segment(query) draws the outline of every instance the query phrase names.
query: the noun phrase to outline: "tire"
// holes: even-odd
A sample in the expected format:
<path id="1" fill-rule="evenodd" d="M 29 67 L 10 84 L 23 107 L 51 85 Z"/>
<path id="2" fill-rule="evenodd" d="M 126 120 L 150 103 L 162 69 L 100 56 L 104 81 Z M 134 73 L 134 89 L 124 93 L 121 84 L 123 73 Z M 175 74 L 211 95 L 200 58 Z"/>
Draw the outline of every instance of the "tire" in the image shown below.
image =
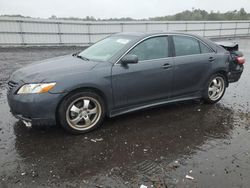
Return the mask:
<path id="1" fill-rule="evenodd" d="M 97 128 L 102 124 L 105 114 L 105 107 L 104 100 L 97 94 L 91 91 L 79 91 L 81 92 L 73 93 L 71 94 L 64 99 L 61 104 L 58 111 L 58 118 L 60 123 L 65 130 L 71 133 L 76 134 L 81 134 L 89 132 Z"/>
<path id="2" fill-rule="evenodd" d="M 226 79 L 224 75 L 219 73 L 212 75 L 208 82 L 207 81 L 206 87 L 203 94 L 203 99 L 204 99 L 206 103 L 211 104 L 217 103 L 223 96 L 225 92 L 226 88 Z"/>

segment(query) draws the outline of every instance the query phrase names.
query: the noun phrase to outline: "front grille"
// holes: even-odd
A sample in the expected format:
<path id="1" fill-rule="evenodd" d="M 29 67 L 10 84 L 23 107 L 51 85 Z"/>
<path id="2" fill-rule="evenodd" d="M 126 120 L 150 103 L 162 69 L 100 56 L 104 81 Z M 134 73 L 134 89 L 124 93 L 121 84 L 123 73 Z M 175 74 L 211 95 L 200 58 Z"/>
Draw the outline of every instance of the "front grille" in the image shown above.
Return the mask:
<path id="1" fill-rule="evenodd" d="M 18 83 L 11 81 L 9 81 L 8 84 L 8 92 L 9 92 L 14 88 L 18 86 Z"/>

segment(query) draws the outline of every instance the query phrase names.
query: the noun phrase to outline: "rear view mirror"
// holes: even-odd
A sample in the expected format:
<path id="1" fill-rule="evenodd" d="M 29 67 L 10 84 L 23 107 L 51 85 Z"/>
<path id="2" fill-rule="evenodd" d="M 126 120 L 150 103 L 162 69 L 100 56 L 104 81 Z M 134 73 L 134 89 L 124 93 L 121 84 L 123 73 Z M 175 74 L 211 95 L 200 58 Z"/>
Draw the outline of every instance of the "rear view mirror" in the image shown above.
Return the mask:
<path id="1" fill-rule="evenodd" d="M 121 63 L 124 64 L 134 64 L 138 63 L 138 59 L 137 55 L 126 55 L 121 59 Z"/>

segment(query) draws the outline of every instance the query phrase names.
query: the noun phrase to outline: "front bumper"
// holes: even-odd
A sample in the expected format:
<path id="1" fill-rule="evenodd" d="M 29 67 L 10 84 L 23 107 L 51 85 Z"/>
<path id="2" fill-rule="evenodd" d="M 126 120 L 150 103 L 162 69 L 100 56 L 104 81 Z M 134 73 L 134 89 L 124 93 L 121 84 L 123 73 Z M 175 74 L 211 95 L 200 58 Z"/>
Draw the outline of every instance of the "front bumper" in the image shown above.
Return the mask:
<path id="1" fill-rule="evenodd" d="M 31 123 L 33 125 L 52 125 L 56 124 L 56 115 L 57 107 L 62 98 L 66 95 L 64 94 L 53 94 L 49 93 L 37 94 L 26 94 L 18 95 L 13 92 L 14 91 L 8 91 L 7 97 L 10 108 L 11 113 L 17 118 L 24 121 Z"/>

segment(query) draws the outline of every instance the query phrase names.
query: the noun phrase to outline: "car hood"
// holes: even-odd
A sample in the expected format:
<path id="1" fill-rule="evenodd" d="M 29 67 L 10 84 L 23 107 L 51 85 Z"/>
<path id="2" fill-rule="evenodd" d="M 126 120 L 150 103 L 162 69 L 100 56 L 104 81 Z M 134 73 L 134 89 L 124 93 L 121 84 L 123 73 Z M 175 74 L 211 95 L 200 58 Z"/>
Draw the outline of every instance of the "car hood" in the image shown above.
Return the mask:
<path id="1" fill-rule="evenodd" d="M 83 60 L 71 55 L 66 55 L 68 56 L 62 56 L 45 60 L 39 62 L 33 63 L 20 69 L 13 73 L 10 79 L 11 80 L 15 82 L 19 82 L 21 81 L 25 83 L 39 82 L 56 81 L 56 79 L 69 74 L 74 74 L 82 72 L 86 72 L 90 71 L 95 68 L 98 64 L 102 63 L 103 62 L 87 61 Z"/>

